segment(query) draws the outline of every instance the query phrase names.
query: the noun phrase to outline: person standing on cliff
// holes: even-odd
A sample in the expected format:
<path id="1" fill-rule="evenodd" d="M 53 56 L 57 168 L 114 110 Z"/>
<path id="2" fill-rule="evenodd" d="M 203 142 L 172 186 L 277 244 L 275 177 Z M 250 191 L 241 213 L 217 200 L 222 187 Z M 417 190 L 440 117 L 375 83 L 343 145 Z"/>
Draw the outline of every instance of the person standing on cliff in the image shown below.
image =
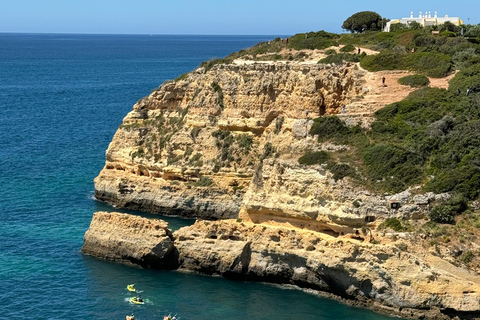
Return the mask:
<path id="1" fill-rule="evenodd" d="M 386 79 L 383 75 L 382 80 L 382 85 L 385 86 L 385 81 Z"/>
<path id="2" fill-rule="evenodd" d="M 308 118 L 309 112 L 308 108 L 307 110 L 306 108 L 306 118 Z"/>
<path id="3" fill-rule="evenodd" d="M 346 108 L 345 103 L 342 107 L 342 114 L 345 114 L 346 110 Z"/>

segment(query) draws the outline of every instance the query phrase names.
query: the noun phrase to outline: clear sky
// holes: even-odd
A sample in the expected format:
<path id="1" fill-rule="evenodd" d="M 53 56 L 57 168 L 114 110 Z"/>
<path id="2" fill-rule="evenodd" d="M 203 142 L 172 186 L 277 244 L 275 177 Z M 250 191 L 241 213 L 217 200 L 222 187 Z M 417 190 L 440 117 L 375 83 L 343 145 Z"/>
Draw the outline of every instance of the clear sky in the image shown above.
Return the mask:
<path id="1" fill-rule="evenodd" d="M 433 15 L 436 10 L 439 16 L 459 17 L 467 23 L 476 24 L 480 23 L 480 1 L 467 0 L 463 2 L 430 0 L 422 1 L 414 0 L 392 1 L 386 0 L 382 1 L 336 0 L 325 1 L 317 0 L 234 0 L 81 0 L 0 0 L 0 32 L 45 33 L 96 33 L 119 34 L 234 34 L 291 35 L 302 32 L 324 30 L 332 32 L 342 32 L 341 26 L 344 20 L 354 13 L 367 10 L 376 12 L 389 19 L 408 17 L 412 10 L 415 16 L 430 10 Z"/>

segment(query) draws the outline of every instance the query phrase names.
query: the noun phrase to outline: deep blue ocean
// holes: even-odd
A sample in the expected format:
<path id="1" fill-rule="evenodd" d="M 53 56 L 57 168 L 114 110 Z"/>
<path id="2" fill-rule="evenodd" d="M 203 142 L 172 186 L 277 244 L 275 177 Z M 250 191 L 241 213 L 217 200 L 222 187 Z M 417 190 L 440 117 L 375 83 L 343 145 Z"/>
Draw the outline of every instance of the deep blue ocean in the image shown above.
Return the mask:
<path id="1" fill-rule="evenodd" d="M 134 310 L 138 320 L 163 319 L 164 315 L 173 314 L 182 320 L 195 319 L 391 319 L 365 310 L 353 308 L 300 290 L 258 283 L 247 283 L 172 271 L 153 271 L 104 261 L 80 254 L 84 234 L 95 211 L 114 209 L 93 199 L 93 180 L 104 165 L 106 149 L 122 119 L 131 110 L 134 103 L 166 80 L 174 78 L 197 67 L 201 61 L 224 56 L 274 36 L 191 36 L 0 34 L 0 319 L 123 319 Z M 126 288 L 128 283 L 135 283 L 149 301 L 146 305 L 133 305 L 128 302 L 130 295 Z M 190 224 L 193 220 L 165 217 L 173 229 Z"/>

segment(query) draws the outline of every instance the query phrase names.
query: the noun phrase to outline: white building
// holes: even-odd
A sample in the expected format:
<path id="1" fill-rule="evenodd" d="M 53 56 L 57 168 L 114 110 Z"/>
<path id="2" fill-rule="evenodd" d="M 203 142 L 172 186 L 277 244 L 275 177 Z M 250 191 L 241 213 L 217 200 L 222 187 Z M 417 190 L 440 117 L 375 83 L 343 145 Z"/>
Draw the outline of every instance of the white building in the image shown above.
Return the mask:
<path id="1" fill-rule="evenodd" d="M 393 19 L 387 23 L 383 31 L 389 32 L 392 24 L 402 23 L 408 25 L 412 22 L 416 22 L 423 26 L 423 27 L 428 26 L 440 25 L 448 21 L 455 25 L 459 26 L 464 24 L 463 20 L 458 17 L 450 17 L 446 14 L 445 17 L 438 17 L 436 11 L 433 17 L 431 16 L 431 12 L 425 12 L 425 14 L 420 13 L 418 17 L 414 17 L 412 11 L 409 18 Z"/>

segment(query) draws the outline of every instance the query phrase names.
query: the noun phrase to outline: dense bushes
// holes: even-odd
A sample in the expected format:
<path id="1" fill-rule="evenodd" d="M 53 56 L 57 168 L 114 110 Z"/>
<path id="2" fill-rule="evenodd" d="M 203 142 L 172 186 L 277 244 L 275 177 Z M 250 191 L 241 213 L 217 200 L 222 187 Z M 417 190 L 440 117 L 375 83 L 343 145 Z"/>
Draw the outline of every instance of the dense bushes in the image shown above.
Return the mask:
<path id="1" fill-rule="evenodd" d="M 371 180 L 380 184 L 384 190 L 395 192 L 399 192 L 406 189 L 410 185 L 420 182 L 422 175 L 424 160 L 417 154 L 394 145 L 388 144 L 377 144 L 366 149 L 364 153 L 364 161 L 367 166 L 368 173 Z"/>
<path id="2" fill-rule="evenodd" d="M 465 199 L 460 195 L 456 195 L 447 201 L 446 203 L 437 205 L 433 207 L 429 214 L 430 219 L 436 222 L 441 223 L 453 224 L 455 221 L 454 217 L 459 214 L 463 212 L 467 209 L 467 203 Z"/>
<path id="3" fill-rule="evenodd" d="M 342 136 L 347 134 L 351 131 L 345 124 L 345 123 L 335 116 L 330 116 L 328 117 L 323 117 L 314 119 L 314 122 L 310 130 L 310 135 L 318 135 L 320 141 L 324 140 Z"/>
<path id="4" fill-rule="evenodd" d="M 464 69 L 457 73 L 455 77 L 450 81 L 449 86 L 449 91 L 455 94 L 459 91 L 465 95 L 467 88 L 474 89 L 477 89 L 480 83 L 480 64 L 475 64 Z M 471 91 L 475 91 L 477 90 L 473 90 Z M 480 92 L 479 90 L 476 92 Z"/>
<path id="5" fill-rule="evenodd" d="M 452 57 L 453 62 L 454 62 L 457 69 L 463 69 L 468 67 L 479 62 L 480 60 L 480 56 L 476 53 L 476 49 L 472 48 L 468 48 L 464 50 L 456 52 Z"/>
<path id="6" fill-rule="evenodd" d="M 429 80 L 426 76 L 420 75 L 409 75 L 398 79 L 398 82 L 403 85 L 407 85 L 411 87 L 420 87 L 429 85 L 430 81 Z"/>
<path id="7" fill-rule="evenodd" d="M 352 44 L 348 44 L 344 46 L 340 49 L 340 52 L 343 52 L 348 53 L 354 51 L 356 49 L 354 45 Z"/>
<path id="8" fill-rule="evenodd" d="M 450 56 L 439 53 L 427 52 L 421 52 L 412 54 L 400 53 L 393 51 L 385 50 L 376 55 L 365 56 L 360 62 L 362 67 L 370 71 L 393 70 L 406 70 L 417 71 L 431 77 L 438 78 L 446 76 L 451 71 L 452 65 Z"/>
<path id="9" fill-rule="evenodd" d="M 328 164 L 327 168 L 333 175 L 333 179 L 336 181 L 342 179 L 347 176 L 352 177 L 356 176 L 356 171 L 349 164 L 345 163 L 334 163 L 332 162 Z"/>
<path id="10" fill-rule="evenodd" d="M 309 49 L 324 49 L 333 46 L 338 46 L 337 40 L 340 36 L 336 34 L 323 31 L 319 31 L 317 32 L 311 32 L 303 34 L 297 34 L 289 38 L 288 47 L 296 50 Z"/>

